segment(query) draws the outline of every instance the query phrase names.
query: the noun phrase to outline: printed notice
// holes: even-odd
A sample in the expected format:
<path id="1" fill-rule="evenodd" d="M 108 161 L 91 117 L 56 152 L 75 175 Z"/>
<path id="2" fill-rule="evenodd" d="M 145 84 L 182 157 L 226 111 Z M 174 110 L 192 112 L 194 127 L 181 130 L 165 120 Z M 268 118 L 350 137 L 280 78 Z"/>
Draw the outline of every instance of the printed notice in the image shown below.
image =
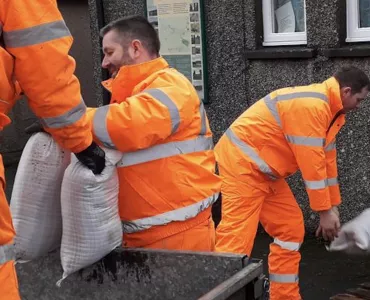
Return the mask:
<path id="1" fill-rule="evenodd" d="M 204 63 L 204 50 L 202 36 L 202 30 L 200 0 L 147 0 L 147 16 L 149 21 L 155 28 L 159 36 L 161 44 L 161 49 L 160 54 L 167 60 L 171 67 L 175 68 L 189 79 L 193 84 L 198 93 L 199 97 L 204 101 L 205 96 Z"/>

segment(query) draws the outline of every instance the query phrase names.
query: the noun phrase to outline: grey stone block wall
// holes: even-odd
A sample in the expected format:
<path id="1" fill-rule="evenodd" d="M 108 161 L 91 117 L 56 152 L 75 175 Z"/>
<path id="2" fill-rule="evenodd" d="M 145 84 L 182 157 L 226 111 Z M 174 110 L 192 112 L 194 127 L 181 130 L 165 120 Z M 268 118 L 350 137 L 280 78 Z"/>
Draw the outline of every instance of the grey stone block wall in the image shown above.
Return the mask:
<path id="1" fill-rule="evenodd" d="M 319 55 L 309 59 L 284 59 L 250 60 L 246 59 L 246 51 L 258 49 L 259 32 L 255 21 L 263 17 L 257 13 L 255 0 L 204 0 L 205 10 L 209 89 L 210 102 L 206 107 L 211 126 L 215 136 L 215 142 L 238 116 L 253 103 L 274 89 L 288 86 L 303 85 L 322 81 L 331 76 L 336 69 L 345 64 L 355 64 L 370 73 L 370 58 L 350 59 L 332 59 L 324 56 L 322 50 L 331 47 L 338 47 L 342 41 L 340 30 L 346 22 L 342 17 L 343 3 L 339 0 L 328 1 L 316 0 L 306 0 L 306 15 L 307 21 L 308 47 L 317 49 Z M 369 117 L 370 103 L 365 103 L 360 111 L 349 114 L 346 125 L 339 135 L 338 145 L 339 178 L 341 185 L 343 204 L 340 209 L 343 221 L 347 221 L 370 205 L 369 188 L 370 169 L 369 150 Z M 121 16 L 135 14 L 144 14 L 144 1 L 104 0 L 106 22 Z M 306 193 L 299 173 L 287 180 L 304 212 L 307 231 L 314 232 L 319 218 L 310 210 Z M 101 91 L 100 86 L 100 66 L 101 56 L 94 49 L 95 74 L 97 90 Z M 91 4 L 90 11 L 92 16 L 96 15 L 96 9 Z M 97 22 L 92 18 L 92 27 Z M 96 1 L 90 0 L 90 4 Z"/>
<path id="2" fill-rule="evenodd" d="M 351 63 L 370 73 L 370 57 L 356 58 L 327 58 L 321 53 L 324 48 L 338 47 L 343 41 L 339 29 L 346 25 L 343 16 L 343 2 L 339 0 L 328 1 L 314 0 L 306 0 L 308 47 L 318 49 L 318 55 L 311 59 L 289 59 L 247 60 L 245 54 L 246 50 L 254 50 L 258 48 L 258 32 L 256 28 L 256 20 L 263 17 L 256 13 L 256 0 L 204 0 L 205 9 L 209 88 L 209 96 L 210 102 L 206 107 L 216 142 L 232 122 L 249 106 L 272 90 L 280 87 L 306 84 L 323 81 L 342 65 Z M 343 221 L 347 221 L 369 206 L 370 153 L 369 146 L 369 119 L 370 105 L 367 101 L 360 111 L 348 114 L 347 123 L 338 138 L 339 177 L 343 199 L 342 209 Z M 73 1 L 59 1 L 59 6 L 75 39 L 71 53 L 77 61 L 76 73 L 81 82 L 83 96 L 87 104 L 93 106 L 102 105 L 101 70 L 101 57 L 97 24 L 95 0 Z M 1 134 L 0 149 L 4 156 L 5 162 L 9 164 L 17 160 L 29 136 L 22 132 L 26 126 L 32 123 L 34 117 L 24 100 L 16 105 L 10 114 L 13 124 L 5 129 Z M 136 14 L 145 15 L 145 0 L 102 0 L 105 10 L 105 21 L 108 22 L 121 16 Z M 317 216 L 310 211 L 305 191 L 299 173 L 288 180 L 304 212 L 308 231 L 312 232 L 316 227 Z"/>
<path id="3" fill-rule="evenodd" d="M 100 82 L 103 80 L 102 67 L 101 69 L 102 56 L 99 33 L 101 26 L 99 22 L 106 24 L 121 17 L 132 15 L 141 15 L 145 16 L 145 1 L 126 0 L 88 0 L 90 17 L 91 23 L 90 22 L 91 35 L 91 39 L 94 46 L 92 50 L 92 54 L 94 74 L 94 85 L 93 89 L 96 96 L 96 102 L 98 106 L 103 105 L 103 89 Z M 103 10 L 100 10 L 102 6 Z M 101 12 L 105 12 L 102 15 Z"/>
<path id="4" fill-rule="evenodd" d="M 245 5 L 243 0 L 226 1 L 222 0 L 211 0 L 204 1 L 205 5 L 206 33 L 208 68 L 209 90 L 210 104 L 205 105 L 216 142 L 232 121 L 248 106 L 248 98 L 246 93 L 247 79 L 247 63 L 244 58 L 245 45 L 244 28 L 245 19 L 244 10 Z"/>
<path id="5" fill-rule="evenodd" d="M 245 58 L 243 50 L 257 50 L 257 43 L 256 18 L 263 18 L 256 15 L 256 1 L 252 0 L 228 2 L 228 9 L 223 1 L 206 1 L 206 11 L 208 19 L 207 31 L 208 45 L 208 54 L 212 57 L 209 62 L 210 76 L 210 94 L 211 104 L 206 107 L 216 139 L 232 123 L 236 116 L 243 112 L 250 105 L 271 91 L 275 89 L 287 86 L 304 85 L 316 82 L 320 82 L 331 76 L 335 70 L 346 64 L 354 64 L 370 74 L 370 58 L 348 59 L 349 58 L 331 59 L 324 56 L 322 50 L 326 48 L 337 47 L 341 44 L 340 28 L 346 20 L 341 18 L 343 14 L 343 3 L 339 0 L 330 1 L 306 0 L 306 9 L 308 46 L 318 50 L 318 55 L 311 59 L 287 59 L 249 60 Z M 366 102 L 359 111 L 348 114 L 346 124 L 338 136 L 338 164 L 343 204 L 340 209 L 343 222 L 348 221 L 370 205 L 369 182 L 370 163 L 369 154 L 369 117 L 370 103 Z M 317 228 L 318 216 L 310 211 L 308 199 L 299 173 L 287 179 L 304 213 L 307 231 L 311 233 Z M 241 86 L 244 79 L 245 85 Z"/>

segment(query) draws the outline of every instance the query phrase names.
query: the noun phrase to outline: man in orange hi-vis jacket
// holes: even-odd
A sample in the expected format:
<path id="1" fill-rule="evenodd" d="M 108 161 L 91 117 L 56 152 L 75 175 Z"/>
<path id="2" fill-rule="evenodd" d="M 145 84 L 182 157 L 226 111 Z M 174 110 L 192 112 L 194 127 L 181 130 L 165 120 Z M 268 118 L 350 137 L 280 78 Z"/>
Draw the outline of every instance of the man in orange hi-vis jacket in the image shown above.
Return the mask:
<path id="1" fill-rule="evenodd" d="M 369 78 L 360 70 L 354 67 L 344 67 L 323 83 L 276 90 L 257 102 L 245 111 L 228 129 L 215 147 L 216 158 L 222 180 L 222 219 L 216 231 L 216 251 L 251 254 L 259 221 L 274 241 L 270 246 L 269 264 L 270 300 L 301 299 L 298 283 L 298 274 L 300 258 L 299 248 L 304 238 L 304 223 L 302 213 L 289 187 L 284 178 L 294 173 L 300 168 L 312 209 L 320 213 L 320 223 L 317 234 L 321 233 L 325 239 L 331 240 L 336 236 L 340 226 L 339 217 L 335 207 L 339 205 L 341 201 L 337 175 L 335 136 L 344 124 L 346 112 L 356 108 L 369 92 Z"/>
<path id="2" fill-rule="evenodd" d="M 68 53 L 72 43 L 72 38 L 68 29 L 65 24 L 54 0 L 14 0 L 0 2 L 0 129 L 9 124 L 10 120 L 6 115 L 17 99 L 21 90 L 26 94 L 30 107 L 39 118 L 45 130 L 50 133 L 61 146 L 74 152 L 81 162 L 98 175 L 105 167 L 105 152 L 92 141 L 91 127 L 86 114 L 86 108 L 80 94 L 80 88 L 78 80 L 74 77 L 75 63 Z M 0 155 L 0 300 L 16 300 L 20 299 L 14 264 L 13 238 L 15 234 L 8 205 L 4 191 L 5 181 L 3 163 Z"/>
<path id="3" fill-rule="evenodd" d="M 113 78 L 104 84 L 112 93 L 111 104 L 91 110 L 94 137 L 98 143 L 123 152 L 123 159 L 118 163 L 119 186 L 119 208 L 124 234 L 124 246 L 131 247 L 208 251 L 214 250 L 214 224 L 211 217 L 211 207 L 218 197 L 222 181 L 215 173 L 215 159 L 213 149 L 212 135 L 204 107 L 195 89 L 186 77 L 169 66 L 165 59 L 159 55 L 160 44 L 156 31 L 144 17 L 132 16 L 115 21 L 102 29 L 104 59 L 101 65 L 110 71 Z"/>

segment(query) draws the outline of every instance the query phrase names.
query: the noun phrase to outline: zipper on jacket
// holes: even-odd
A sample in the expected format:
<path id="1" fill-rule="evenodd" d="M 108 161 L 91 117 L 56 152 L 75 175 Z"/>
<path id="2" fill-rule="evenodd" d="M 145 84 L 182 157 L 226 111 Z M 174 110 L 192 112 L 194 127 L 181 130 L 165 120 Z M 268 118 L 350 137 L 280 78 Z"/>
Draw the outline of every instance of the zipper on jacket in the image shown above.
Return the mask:
<path id="1" fill-rule="evenodd" d="M 340 110 L 341 111 L 338 111 L 332 120 L 329 126 L 329 128 L 328 128 L 326 133 L 328 133 L 330 130 L 332 126 L 338 117 L 342 114 L 344 113 Z"/>

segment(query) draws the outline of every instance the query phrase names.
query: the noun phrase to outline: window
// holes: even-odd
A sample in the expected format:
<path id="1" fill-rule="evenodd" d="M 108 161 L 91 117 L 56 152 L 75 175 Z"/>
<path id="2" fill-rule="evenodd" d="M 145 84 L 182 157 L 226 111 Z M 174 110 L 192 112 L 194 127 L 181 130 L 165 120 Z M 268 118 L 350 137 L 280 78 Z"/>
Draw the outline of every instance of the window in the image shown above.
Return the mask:
<path id="1" fill-rule="evenodd" d="M 347 0 L 347 37 L 346 42 L 359 42 L 370 41 L 370 0 Z"/>
<path id="2" fill-rule="evenodd" d="M 263 45 L 266 46 L 293 45 L 298 45 L 307 44 L 306 25 L 305 4 L 305 0 L 262 0 L 264 40 Z"/>

